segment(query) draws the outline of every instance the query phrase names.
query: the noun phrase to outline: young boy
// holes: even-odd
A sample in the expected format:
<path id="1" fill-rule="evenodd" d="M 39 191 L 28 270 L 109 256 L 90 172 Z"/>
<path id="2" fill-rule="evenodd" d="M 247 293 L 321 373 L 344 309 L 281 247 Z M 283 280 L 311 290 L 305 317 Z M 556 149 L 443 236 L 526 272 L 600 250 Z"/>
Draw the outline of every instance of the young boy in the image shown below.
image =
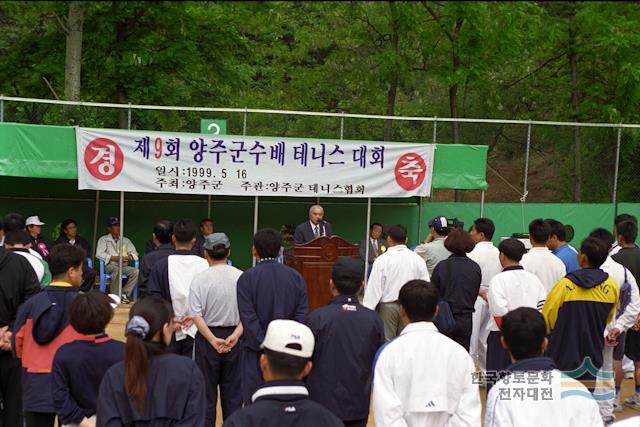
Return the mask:
<path id="1" fill-rule="evenodd" d="M 98 392 L 103 376 L 110 367 L 124 359 L 124 343 L 113 340 L 104 332 L 113 315 L 111 301 L 107 295 L 96 291 L 78 295 L 69 308 L 69 322 L 78 333 L 83 334 L 83 338 L 64 345 L 55 354 L 52 370 L 53 382 L 53 400 L 55 411 L 58 416 L 59 424 L 82 427 L 95 425 L 95 420 Z"/>
<path id="2" fill-rule="evenodd" d="M 23 372 L 23 407 L 26 427 L 53 426 L 56 416 L 52 394 L 52 364 L 55 353 L 62 345 L 83 337 L 69 323 L 68 308 L 76 297 L 82 282 L 82 265 L 86 256 L 84 250 L 73 245 L 63 244 L 53 248 L 49 256 L 49 264 L 53 279 L 50 285 L 24 303 L 19 309 L 13 331 L 13 347 L 16 355 L 21 361 Z"/>

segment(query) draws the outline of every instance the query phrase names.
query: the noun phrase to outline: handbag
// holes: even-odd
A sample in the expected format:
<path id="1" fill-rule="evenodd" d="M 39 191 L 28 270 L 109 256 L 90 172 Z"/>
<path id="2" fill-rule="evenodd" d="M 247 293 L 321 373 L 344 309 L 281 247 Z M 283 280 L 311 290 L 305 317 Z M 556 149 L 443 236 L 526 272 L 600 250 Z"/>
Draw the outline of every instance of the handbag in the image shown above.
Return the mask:
<path id="1" fill-rule="evenodd" d="M 452 332 L 456 324 L 451 308 L 447 300 L 447 291 L 451 283 L 451 271 L 449 266 L 447 264 L 447 282 L 445 286 L 445 291 L 443 296 L 438 303 L 438 312 L 434 319 L 433 323 L 434 323 L 440 333 L 445 334 Z"/>

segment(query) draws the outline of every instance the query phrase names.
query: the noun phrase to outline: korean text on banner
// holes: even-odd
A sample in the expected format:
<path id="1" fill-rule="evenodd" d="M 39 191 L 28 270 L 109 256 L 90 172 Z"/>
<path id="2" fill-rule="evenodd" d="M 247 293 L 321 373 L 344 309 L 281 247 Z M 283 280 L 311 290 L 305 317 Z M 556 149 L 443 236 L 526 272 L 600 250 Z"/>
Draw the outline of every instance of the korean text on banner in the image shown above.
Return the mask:
<path id="1" fill-rule="evenodd" d="M 241 136 L 225 136 L 77 128 L 76 136 L 79 189 L 138 192 L 260 196 L 329 197 L 401 197 L 430 195 L 435 145 L 391 142 L 308 139 Z"/>

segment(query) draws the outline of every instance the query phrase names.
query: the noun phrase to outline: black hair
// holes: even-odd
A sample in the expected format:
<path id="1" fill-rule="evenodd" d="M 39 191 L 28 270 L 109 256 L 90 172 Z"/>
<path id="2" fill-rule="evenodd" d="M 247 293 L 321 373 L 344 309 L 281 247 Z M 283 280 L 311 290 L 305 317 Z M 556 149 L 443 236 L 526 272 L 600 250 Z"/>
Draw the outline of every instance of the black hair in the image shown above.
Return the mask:
<path id="1" fill-rule="evenodd" d="M 195 225 L 192 220 L 186 219 L 178 219 L 173 226 L 173 234 L 177 243 L 186 244 L 190 243 L 196 236 L 197 230 Z"/>
<path id="2" fill-rule="evenodd" d="M 260 258 L 275 258 L 279 256 L 282 243 L 282 237 L 280 233 L 274 229 L 270 228 L 266 228 L 264 229 L 258 230 L 254 236 L 253 243 L 254 247 Z"/>
<path id="3" fill-rule="evenodd" d="M 332 273 L 332 281 L 338 292 L 343 295 L 351 295 L 356 294 L 362 285 L 364 277 L 364 265 L 362 261 L 357 259 L 346 257 L 338 257 L 333 266 Z"/>
<path id="4" fill-rule="evenodd" d="M 77 296 L 69 307 L 69 320 L 72 327 L 79 333 L 85 335 L 96 335 L 104 332 L 106 327 L 113 317 L 113 309 L 111 305 L 111 299 L 104 293 L 97 291 L 91 291 Z"/>
<path id="5" fill-rule="evenodd" d="M 464 230 L 459 228 L 454 228 L 448 235 L 444 243 L 445 248 L 453 254 L 458 255 L 464 255 L 470 252 L 474 249 L 475 245 L 473 240 L 468 232 Z"/>
<path id="6" fill-rule="evenodd" d="M 534 308 L 526 307 L 520 307 L 506 314 L 502 319 L 502 335 L 511 354 L 515 360 L 519 360 L 541 356 L 542 352 L 542 345 L 546 335 L 546 325 L 543 315 Z"/>
<path id="7" fill-rule="evenodd" d="M 63 220 L 60 226 L 61 231 L 65 231 L 67 227 L 71 224 L 75 224 L 77 227 L 77 221 L 73 219 L 70 218 Z"/>
<path id="8" fill-rule="evenodd" d="M 636 223 L 632 221 L 624 221 L 617 225 L 617 229 L 618 235 L 623 237 L 625 243 L 630 244 L 635 243 L 637 236 L 638 231 L 638 227 Z"/>
<path id="9" fill-rule="evenodd" d="M 503 240 L 499 243 L 498 248 L 499 252 L 504 254 L 507 258 L 518 263 L 522 258 L 526 252 L 526 248 L 524 244 L 519 240 L 515 238 L 509 238 Z"/>
<path id="10" fill-rule="evenodd" d="M 559 241 L 566 241 L 566 233 L 564 225 L 560 222 L 554 219 L 546 219 L 545 221 L 550 227 L 550 235 L 555 235 Z"/>
<path id="11" fill-rule="evenodd" d="M 166 323 L 172 324 L 173 312 L 171 304 L 163 298 L 156 296 L 149 296 L 136 302 L 130 310 L 129 317 L 138 316 L 144 318 L 149 325 L 149 330 L 144 338 L 133 332 L 126 333 L 126 339 L 124 363 L 125 371 L 125 390 L 127 395 L 132 401 L 134 406 L 140 414 L 144 414 L 144 404 L 147 392 L 148 373 L 152 357 L 163 352 L 166 348 L 163 340 L 156 342 L 151 341 L 156 334 L 161 331 Z"/>
<path id="12" fill-rule="evenodd" d="M 391 238 L 391 240 L 397 244 L 405 244 L 407 240 L 407 229 L 404 225 L 400 224 L 396 224 L 389 227 L 387 231 L 387 236 Z"/>
<path id="13" fill-rule="evenodd" d="M 403 308 L 411 322 L 427 321 L 428 322 L 432 321 L 437 309 L 439 297 L 439 293 L 437 287 L 431 283 L 423 280 L 410 280 L 400 290 L 398 299 L 399 303 Z"/>
<path id="14" fill-rule="evenodd" d="M 208 254 L 211 259 L 216 260 L 222 260 L 228 257 L 229 253 L 229 248 L 226 248 L 224 244 L 217 244 L 211 249 L 204 248 L 204 249 Z"/>
<path id="15" fill-rule="evenodd" d="M 3 221 L 3 228 L 5 233 L 13 230 L 24 229 L 25 227 L 25 221 L 22 215 L 15 213 L 9 213 L 4 216 Z"/>
<path id="16" fill-rule="evenodd" d="M 604 263 L 608 255 L 609 248 L 602 240 L 592 237 L 587 237 L 582 243 L 580 247 L 580 252 L 586 256 L 589 263 L 589 267 L 597 269 Z"/>
<path id="17" fill-rule="evenodd" d="M 295 356 L 280 352 L 276 352 L 265 348 L 263 351 L 266 357 L 270 369 L 277 376 L 289 379 L 296 379 L 303 371 L 309 359 L 301 357 Z"/>
<path id="18" fill-rule="evenodd" d="M 213 224 L 213 220 L 210 218 L 205 218 L 200 221 L 200 227 L 204 227 L 205 223 L 209 222 Z"/>
<path id="19" fill-rule="evenodd" d="M 485 240 L 491 240 L 495 232 L 495 227 L 494 223 L 491 219 L 487 218 L 478 218 L 472 223 L 478 233 L 482 232 L 485 236 Z"/>
<path id="20" fill-rule="evenodd" d="M 23 229 L 17 229 L 9 231 L 5 235 L 5 244 L 13 246 L 17 244 L 26 245 L 31 243 L 31 239 L 28 233 Z"/>
<path id="21" fill-rule="evenodd" d="M 532 241 L 538 244 L 545 244 L 548 240 L 551 233 L 551 228 L 549 224 L 542 219 L 535 219 L 529 223 L 529 236 Z"/>
<path id="22" fill-rule="evenodd" d="M 615 242 L 615 238 L 612 233 L 608 230 L 604 228 L 596 228 L 590 233 L 588 237 L 593 237 L 603 241 L 608 248 L 612 246 Z"/>
<path id="23" fill-rule="evenodd" d="M 375 222 L 371 224 L 369 228 L 371 232 L 375 226 L 379 226 L 379 227 L 383 228 L 383 225 L 382 224 L 378 222 Z"/>
<path id="24" fill-rule="evenodd" d="M 166 220 L 160 220 L 155 223 L 153 230 L 153 233 L 158 241 L 162 244 L 166 244 L 171 243 L 171 239 L 173 234 L 173 225 L 170 221 Z"/>
<path id="25" fill-rule="evenodd" d="M 614 226 L 616 226 L 616 227 L 621 223 L 625 221 L 631 221 L 637 224 L 637 219 L 635 216 L 628 214 L 624 213 L 616 216 L 614 220 Z"/>
<path id="26" fill-rule="evenodd" d="M 48 262 L 50 271 L 53 277 L 66 273 L 69 268 L 81 266 L 87 256 L 84 249 L 75 245 L 67 244 L 60 244 L 55 246 L 54 246 L 49 255 Z"/>

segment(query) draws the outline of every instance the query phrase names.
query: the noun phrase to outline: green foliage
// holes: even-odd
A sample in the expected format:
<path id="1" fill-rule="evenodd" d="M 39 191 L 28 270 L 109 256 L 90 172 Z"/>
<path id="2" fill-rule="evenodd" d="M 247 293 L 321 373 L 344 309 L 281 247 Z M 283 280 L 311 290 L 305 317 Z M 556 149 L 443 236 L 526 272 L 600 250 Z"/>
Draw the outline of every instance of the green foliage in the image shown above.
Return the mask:
<path id="1" fill-rule="evenodd" d="M 569 120 L 605 122 L 639 122 L 640 90 L 640 8 L 633 2 L 133 2 L 105 2 L 83 2 L 84 21 L 81 99 L 86 101 L 118 102 L 119 96 L 132 103 L 198 106 L 236 107 L 386 114 L 448 117 L 452 114 L 450 89 L 455 86 L 458 117 L 509 119 Z M 0 94 L 50 99 L 64 94 L 65 22 L 68 2 L 1 2 L 0 7 Z M 5 120 L 118 128 L 126 111 L 10 103 L 5 107 Z M 340 119 L 303 118 L 278 115 L 249 117 L 249 134 L 339 137 Z M 524 138 L 523 128 L 460 125 L 460 143 L 488 143 L 494 156 L 505 158 L 522 153 Z M 558 165 L 558 189 L 571 188 L 573 140 L 570 132 L 536 128 L 535 150 Z M 201 114 L 180 112 L 136 111 L 132 118 L 132 127 L 195 131 Z M 616 136 L 586 132 L 583 136 L 583 170 L 595 169 L 603 158 L 609 159 Z M 345 138 L 382 140 L 385 122 L 348 119 L 345 123 Z M 431 141 L 432 125 L 411 122 L 393 124 L 392 137 L 397 140 Z M 569 53 L 576 53 L 578 109 L 572 110 Z M 610 197 L 611 185 L 601 185 L 601 190 L 584 196 L 598 202 Z M 453 127 L 447 124 L 438 126 L 438 141 L 452 141 Z M 242 116 L 229 114 L 230 133 L 242 133 Z M 638 153 L 638 139 L 630 137 L 626 153 Z M 583 176 L 584 185 L 611 178 Z M 562 199 L 573 197 L 557 189 Z"/>

